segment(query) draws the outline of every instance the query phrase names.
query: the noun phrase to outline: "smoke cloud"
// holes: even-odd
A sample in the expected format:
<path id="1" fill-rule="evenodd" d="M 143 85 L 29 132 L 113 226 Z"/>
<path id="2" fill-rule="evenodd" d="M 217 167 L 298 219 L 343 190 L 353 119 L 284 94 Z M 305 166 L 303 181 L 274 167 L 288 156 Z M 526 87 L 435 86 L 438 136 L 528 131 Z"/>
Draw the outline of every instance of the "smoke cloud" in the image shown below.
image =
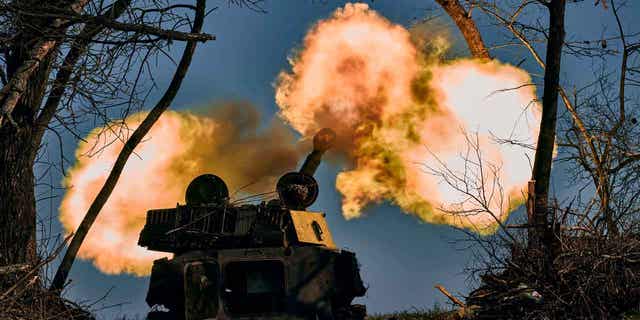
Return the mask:
<path id="1" fill-rule="evenodd" d="M 448 224 L 482 233 L 494 232 L 498 221 L 504 221 L 513 207 L 522 202 L 522 191 L 531 173 L 528 158 L 533 158 L 533 151 L 518 145 L 533 144 L 539 120 L 539 107 L 529 75 L 521 69 L 495 61 L 479 61 L 467 59 L 447 59 L 445 55 L 451 44 L 445 27 L 421 25 L 408 30 L 383 18 L 365 4 L 347 4 L 313 26 L 290 61 L 291 68 L 280 73 L 276 82 L 276 99 L 281 120 L 261 130 L 259 113 L 248 104 L 231 104 L 216 107 L 207 115 L 166 111 L 130 158 L 114 191 L 101 212 L 79 252 L 80 258 L 91 260 L 104 273 L 148 274 L 153 260 L 167 255 L 136 246 L 148 209 L 172 207 L 184 200 L 185 189 L 193 178 L 206 172 L 222 176 L 232 191 L 249 184 L 245 192 L 272 192 L 277 178 L 285 172 L 294 170 L 303 150 L 285 124 L 290 126 L 301 135 L 303 141 L 308 140 L 321 128 L 330 127 L 337 133 L 336 149 L 346 168 L 336 177 L 336 187 L 342 196 L 342 214 L 348 219 L 361 217 L 368 206 L 387 201 L 428 223 Z M 67 234 L 76 229 L 105 180 L 128 134 L 139 125 L 145 114 L 140 113 L 123 120 L 125 125 L 96 128 L 76 150 L 77 161 L 64 181 L 67 190 L 60 208 L 60 219 Z M 506 138 L 512 143 L 501 143 Z"/>
<path id="2" fill-rule="evenodd" d="M 217 107 L 207 115 L 170 111 L 164 113 L 129 159 L 117 185 L 91 229 L 79 252 L 79 258 L 90 259 L 99 270 L 108 274 L 129 273 L 140 275 L 149 274 L 152 261 L 168 254 L 149 251 L 137 245 L 138 236 L 144 225 L 147 209 L 175 207 L 177 203 L 184 203 L 185 188 L 193 178 L 204 173 L 214 173 L 223 178 L 232 192 L 238 188 L 250 184 L 242 191 L 251 192 L 273 191 L 277 178 L 285 172 L 294 170 L 301 153 L 294 136 L 281 122 L 273 122 L 267 129 L 260 130 L 260 115 L 251 105 L 235 103 Z M 60 209 L 60 219 L 67 234 L 75 230 L 106 179 L 117 156 L 124 144 L 127 132 L 110 131 L 121 126 L 114 126 L 110 128 L 96 128 L 78 148 L 76 152 L 77 163 L 69 171 L 64 183 L 68 190 L 63 199 Z M 142 121 L 146 114 L 140 112 L 123 120 L 131 133 Z"/>
<path id="3" fill-rule="evenodd" d="M 360 217 L 367 205 L 388 201 L 430 223 L 445 223 L 483 233 L 494 232 L 497 221 L 503 221 L 513 207 L 522 201 L 521 191 L 529 177 L 530 170 L 527 158 L 534 154 L 531 150 L 511 144 L 499 144 L 496 137 L 530 145 L 536 136 L 539 110 L 529 75 L 521 69 L 495 61 L 484 62 L 466 59 L 446 60 L 443 55 L 451 44 L 441 29 L 432 32 L 423 26 L 412 32 L 383 18 L 365 4 L 348 4 L 311 28 L 296 55 L 290 59 L 291 70 L 281 72 L 276 85 L 276 100 L 281 109 L 280 116 L 304 137 L 309 137 L 320 128 L 329 127 L 338 132 L 339 150 L 348 160 L 347 169 L 338 175 L 335 185 L 343 197 L 342 213 L 348 219 Z"/>

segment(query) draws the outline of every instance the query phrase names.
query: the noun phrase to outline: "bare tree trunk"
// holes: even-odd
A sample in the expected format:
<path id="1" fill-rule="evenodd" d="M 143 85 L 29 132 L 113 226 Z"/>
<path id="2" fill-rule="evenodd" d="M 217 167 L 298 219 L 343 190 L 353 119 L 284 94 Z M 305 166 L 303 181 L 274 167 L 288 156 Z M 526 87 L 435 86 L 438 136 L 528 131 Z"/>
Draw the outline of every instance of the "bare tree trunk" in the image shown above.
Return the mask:
<path id="1" fill-rule="evenodd" d="M 36 214 L 34 190 L 34 181 L 33 164 L 36 152 L 31 136 L 31 132 L 27 129 L 16 130 L 14 126 L 6 126 L 0 129 L 0 265 L 7 265 L 24 263 L 31 264 L 36 261 Z"/>
<path id="2" fill-rule="evenodd" d="M 484 59 L 489 59 L 491 58 L 486 47 L 479 31 L 469 12 L 467 12 L 458 0 L 436 0 L 436 1 L 454 21 L 465 39 L 471 53 L 475 58 Z"/>
<path id="3" fill-rule="evenodd" d="M 42 102 L 45 93 L 47 80 L 56 51 L 54 50 L 47 55 L 42 57 L 37 67 L 32 70 L 31 78 L 24 86 L 20 96 L 11 112 L 12 123 L 0 124 L 0 265 L 18 264 L 22 263 L 33 264 L 37 260 L 36 239 L 36 220 L 35 185 L 33 168 L 42 136 L 34 134 L 34 125 L 35 113 Z M 35 35 L 24 32 L 6 56 L 7 75 L 10 79 L 20 70 L 20 66 L 30 59 L 30 48 L 31 42 Z M 33 25 L 41 25 L 46 22 L 36 20 L 32 20 Z"/>
<path id="4" fill-rule="evenodd" d="M 23 87 L 19 90 L 20 96 L 15 102 L 15 108 L 11 108 L 12 123 L 0 127 L 0 265 L 9 265 L 25 263 L 32 264 L 37 260 L 36 239 L 36 201 L 34 191 L 35 185 L 33 167 L 40 143 L 47 125 L 56 110 L 64 89 L 63 85 L 69 80 L 74 66 L 86 47 L 88 40 L 105 28 L 92 28 L 83 34 L 85 37 L 71 49 L 64 63 L 65 68 L 58 73 L 53 90 L 49 97 L 44 111 L 36 122 L 36 112 L 41 104 L 45 93 L 46 81 L 51 71 L 52 54 L 39 58 Z M 28 44 L 36 36 L 25 34 L 13 51 L 8 60 L 9 77 L 13 79 L 20 76 L 25 64 L 30 64 L 33 59 Z M 109 17 L 120 16 L 129 1 L 117 1 Z M 33 23 L 43 23 L 38 20 Z"/>
<path id="5" fill-rule="evenodd" d="M 64 286 L 70 270 L 74 262 L 81 245 L 89 230 L 115 187 L 125 165 L 129 157 L 136 147 L 174 99 L 180 87 L 188 69 L 195 51 L 197 40 L 192 40 L 187 43 L 180 61 L 169 86 L 159 101 L 146 117 L 140 125 L 128 139 L 120 153 L 108 177 L 103 186 L 91 205 L 76 232 L 55 275 L 50 288 L 52 290 L 61 290 Z M 196 34 L 201 32 L 204 21 L 206 0 L 198 0 L 195 20 L 193 26 L 192 32 Z"/>
<path id="6" fill-rule="evenodd" d="M 78 0 L 54 0 L 50 1 L 32 0 L 3 1 L 0 6 L 6 21 L 1 30 L 4 38 L 0 43 L 0 53 L 2 57 L 0 64 L 0 174 L 0 265 L 33 264 L 37 258 L 36 247 L 36 212 L 35 185 L 33 167 L 42 138 L 52 118 L 56 116 L 63 99 L 72 107 L 73 94 L 67 94 L 77 81 L 91 81 L 106 88 L 117 84 L 110 72 L 93 76 L 86 76 L 77 71 L 88 66 L 95 68 L 105 62 L 118 69 L 117 60 L 111 53 L 126 54 L 129 50 L 125 43 L 137 43 L 145 36 L 151 36 L 153 46 L 166 47 L 171 40 L 188 41 L 205 41 L 214 39 L 213 35 L 184 33 L 179 31 L 189 18 L 185 17 L 175 20 L 171 30 L 162 28 L 165 14 L 163 4 L 149 3 L 159 14 L 155 22 L 145 21 L 141 15 L 132 14 L 120 22 L 115 20 L 130 6 L 131 0 L 116 0 L 109 5 L 100 1 Z M 52 74 L 52 65 L 61 48 L 67 48 L 65 57 L 54 78 Z M 80 14 L 89 2 L 99 15 Z M 92 45 L 102 40 L 113 43 L 112 47 L 97 46 L 92 51 Z M 71 25 L 82 29 L 79 34 L 67 32 Z M 168 95 L 162 101 L 166 108 L 174 96 Z M 195 6 L 175 6 L 177 11 L 182 7 L 196 10 Z M 107 103 L 96 103 L 92 108 L 104 107 Z M 129 72 L 130 65 L 122 67 L 120 71 Z M 117 98 L 120 93 L 109 90 L 110 94 Z M 49 88 L 47 103 L 42 103 Z M 72 109 L 70 118 L 76 118 Z M 181 70 L 181 78 L 187 70 Z M 120 48 L 114 52 L 110 48 Z M 171 88 L 177 87 L 173 82 Z M 87 56 L 92 58 L 83 60 Z"/>
<path id="7" fill-rule="evenodd" d="M 604 168 L 597 168 L 599 177 L 596 186 L 600 201 L 600 211 L 605 221 L 607 229 L 608 234 L 614 236 L 619 234 L 618 228 L 615 221 L 611 207 L 610 200 L 611 196 L 610 187 L 611 189 L 611 184 L 609 180 L 609 172 L 601 172 L 607 170 Z"/>
<path id="8" fill-rule="evenodd" d="M 539 248 L 548 253 L 550 251 L 551 231 L 548 225 L 548 204 L 550 177 L 555 143 L 557 115 L 559 82 L 562 48 L 565 34 L 564 23 L 565 0 L 553 0 L 547 4 L 549 11 L 549 36 L 546 51 L 546 63 L 544 79 L 544 87 L 542 103 L 542 116 L 536 150 L 532 176 L 535 181 L 535 207 L 533 221 L 535 234 L 532 238 L 536 241 L 532 245 Z"/>

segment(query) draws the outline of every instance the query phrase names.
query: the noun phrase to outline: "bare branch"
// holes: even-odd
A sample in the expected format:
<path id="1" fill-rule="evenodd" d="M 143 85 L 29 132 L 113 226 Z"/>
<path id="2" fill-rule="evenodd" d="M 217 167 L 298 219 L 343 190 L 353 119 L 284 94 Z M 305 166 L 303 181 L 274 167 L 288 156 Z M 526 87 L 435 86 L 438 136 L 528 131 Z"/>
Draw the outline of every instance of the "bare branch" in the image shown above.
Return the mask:
<path id="1" fill-rule="evenodd" d="M 69 272 L 81 245 L 85 237 L 114 188 L 129 157 L 133 152 L 135 148 L 142 140 L 147 133 L 162 114 L 170 105 L 177 93 L 187 72 L 196 48 L 196 40 L 188 42 L 184 50 L 182 57 L 169 86 L 162 97 L 127 141 L 120 153 L 108 177 L 103 186 L 91 205 L 79 227 L 57 271 L 51 286 L 51 290 L 57 291 L 62 289 L 66 281 Z M 206 0 L 197 0 L 197 10 L 192 32 L 197 34 L 201 31 L 204 21 Z"/>
<path id="2" fill-rule="evenodd" d="M 4 116 L 11 115 L 11 114 L 23 92 L 25 91 L 28 81 L 31 75 L 45 58 L 57 45 L 57 41 L 53 40 L 43 39 L 38 41 L 30 51 L 29 58 L 16 72 L 11 79 L 0 91 L 0 101 L 4 101 L 0 109 L 0 128 L 3 124 Z M 88 0 L 80 0 L 72 2 L 68 7 L 68 10 L 77 13 L 88 3 Z M 58 28 L 67 21 L 60 19 L 55 19 L 52 24 L 53 28 Z"/>
<path id="3" fill-rule="evenodd" d="M 47 100 L 36 122 L 38 141 L 44 132 L 47 125 L 56 112 L 64 93 L 66 87 L 72 75 L 74 68 L 78 61 L 88 48 L 90 40 L 103 31 L 106 28 L 102 25 L 86 24 L 79 36 L 75 41 L 66 56 L 62 65 L 54 81 Z M 110 18 L 114 19 L 118 17 L 124 12 L 131 2 L 131 0 L 118 0 L 112 7 L 110 11 L 104 15 Z"/>
<path id="4" fill-rule="evenodd" d="M 479 31 L 475 23 L 468 12 L 461 5 L 458 0 L 436 0 L 436 1 L 454 21 L 458 27 L 466 41 L 470 51 L 473 56 L 480 59 L 489 59 L 491 58 L 486 47 Z"/>

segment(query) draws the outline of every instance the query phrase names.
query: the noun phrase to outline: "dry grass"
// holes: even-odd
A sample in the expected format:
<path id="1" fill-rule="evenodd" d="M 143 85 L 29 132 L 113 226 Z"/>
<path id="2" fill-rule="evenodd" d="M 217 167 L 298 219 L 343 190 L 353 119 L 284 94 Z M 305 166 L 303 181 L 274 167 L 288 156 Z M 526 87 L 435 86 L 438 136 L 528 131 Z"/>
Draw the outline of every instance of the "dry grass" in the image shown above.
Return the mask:
<path id="1" fill-rule="evenodd" d="M 39 266 L 33 267 L 27 265 L 24 267 L 19 266 L 12 270 L 7 271 L 5 266 L 5 272 L 0 272 L 0 319 L 5 320 L 60 320 L 64 319 L 87 320 L 94 320 L 94 317 L 80 306 L 59 296 L 59 295 L 49 291 L 43 286 Z"/>
<path id="2" fill-rule="evenodd" d="M 551 266 L 546 272 L 541 268 L 535 253 L 525 249 L 512 251 L 512 255 L 498 271 L 482 275 L 482 285 L 467 297 L 467 305 L 477 307 L 474 319 L 623 319 L 640 306 L 640 239 L 636 236 L 612 237 L 576 236 L 556 235 Z M 530 294 L 535 291 L 541 295 L 541 299 L 532 299 Z"/>

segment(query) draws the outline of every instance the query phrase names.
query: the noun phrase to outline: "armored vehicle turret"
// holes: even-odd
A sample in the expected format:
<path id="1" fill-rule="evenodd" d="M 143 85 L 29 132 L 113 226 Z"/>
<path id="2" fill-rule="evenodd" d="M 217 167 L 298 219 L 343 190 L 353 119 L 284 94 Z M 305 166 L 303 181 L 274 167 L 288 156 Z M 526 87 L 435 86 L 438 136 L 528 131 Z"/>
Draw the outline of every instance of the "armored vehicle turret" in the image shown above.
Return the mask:
<path id="1" fill-rule="evenodd" d="M 241 204 L 230 202 L 228 188 L 222 179 L 212 174 L 201 175 L 193 180 L 186 190 L 186 204 L 173 208 L 148 210 L 146 223 L 139 237 L 139 245 L 150 250 L 173 253 L 173 259 L 163 258 L 154 262 L 146 301 L 152 309 L 147 319 L 179 319 L 183 320 L 226 319 L 363 319 L 367 313 L 363 305 L 351 305 L 354 298 L 363 296 L 366 290 L 360 277 L 359 266 L 354 253 L 338 248 L 334 242 L 323 212 L 305 211 L 318 196 L 318 185 L 313 176 L 325 151 L 329 149 L 335 138 L 333 131 L 324 128 L 314 136 L 314 150 L 310 153 L 299 171 L 284 174 L 276 184 L 277 198 L 257 204 Z"/>

